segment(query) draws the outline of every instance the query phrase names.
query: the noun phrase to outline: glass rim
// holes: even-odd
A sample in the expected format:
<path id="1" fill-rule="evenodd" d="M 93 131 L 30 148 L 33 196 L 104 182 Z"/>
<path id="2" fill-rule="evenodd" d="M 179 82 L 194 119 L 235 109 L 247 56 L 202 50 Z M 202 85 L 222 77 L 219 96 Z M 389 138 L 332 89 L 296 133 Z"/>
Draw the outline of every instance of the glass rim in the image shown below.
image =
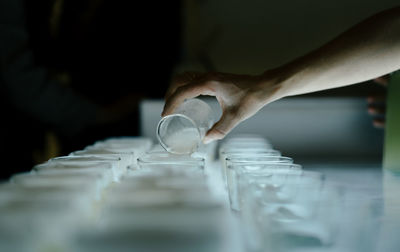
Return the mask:
<path id="1" fill-rule="evenodd" d="M 162 117 L 161 119 L 158 123 L 156 129 L 156 133 L 157 139 L 162 147 L 168 152 L 170 153 L 179 154 L 189 154 L 192 152 L 188 152 L 182 153 L 176 152 L 169 150 L 168 149 L 166 145 L 160 136 L 159 132 L 162 124 L 166 122 L 165 121 L 174 117 L 180 117 L 184 118 L 190 122 L 194 127 L 197 130 L 199 138 L 199 142 L 201 142 L 201 134 L 200 130 L 196 124 L 194 120 L 187 116 L 183 114 L 179 113 L 175 114 L 173 114 Z"/>
<path id="2" fill-rule="evenodd" d="M 141 170 L 142 166 L 170 166 L 172 165 L 178 167 L 187 167 L 200 168 L 204 168 L 205 166 L 205 164 L 204 163 L 188 162 L 184 163 L 180 162 L 141 162 L 143 163 L 138 163 L 139 170 L 140 168 Z"/>
<path id="3" fill-rule="evenodd" d="M 270 144 L 266 143 L 256 143 L 252 145 L 250 144 L 252 143 L 241 143 L 239 144 L 224 144 L 220 146 L 221 150 L 226 150 L 233 149 L 238 148 L 236 149 L 253 148 L 272 148 L 274 147 Z"/>
<path id="4" fill-rule="evenodd" d="M 234 169 L 234 167 L 241 167 L 245 169 L 245 167 L 250 166 L 256 167 L 259 166 L 263 166 L 268 167 L 266 166 L 271 166 L 271 167 L 267 169 L 273 170 L 276 168 L 273 168 L 277 166 L 284 167 L 291 167 L 287 170 L 297 169 L 298 170 L 302 170 L 302 165 L 294 163 L 276 162 L 253 162 L 249 163 L 244 163 L 230 164 L 226 166 L 230 169 Z M 262 170 L 266 170 L 261 168 L 262 169 L 257 170 L 257 171 Z M 250 170 L 253 171 L 255 170 Z"/>
<path id="5" fill-rule="evenodd" d="M 105 156 L 98 154 L 86 154 L 84 155 L 72 155 L 55 157 L 48 160 L 48 162 L 75 162 L 80 160 L 78 159 L 83 159 L 82 162 L 105 162 L 110 161 L 108 162 L 120 161 L 121 159 L 120 157 L 116 156 Z M 93 158 L 92 160 L 89 158 Z M 73 160 L 76 159 L 78 160 Z M 83 160 L 86 159 L 88 160 Z"/>
<path id="6" fill-rule="evenodd" d="M 159 154 L 165 154 L 163 158 L 163 155 L 146 154 L 138 158 L 137 159 L 138 165 L 139 163 L 152 164 L 181 164 L 179 163 L 185 164 L 189 164 L 193 163 L 194 164 L 198 164 L 200 163 L 204 165 L 205 161 L 205 158 L 201 157 L 194 157 L 182 155 L 177 155 L 177 157 L 181 156 L 182 157 L 188 157 L 190 158 L 186 160 L 172 159 L 168 159 L 166 155 L 172 155 L 168 152 L 164 153 L 156 153 Z M 164 160 L 153 160 L 151 159 L 155 157 L 162 157 L 160 158 Z"/>
<path id="7" fill-rule="evenodd" d="M 230 153 L 239 154 L 243 153 L 244 154 L 249 154 L 242 151 L 244 150 L 249 151 L 255 151 L 258 153 L 282 153 L 278 150 L 274 149 L 263 148 L 257 147 L 250 147 L 246 148 L 245 147 L 241 148 L 234 148 L 226 150 L 227 149 L 221 149 L 220 152 L 222 154 Z"/>
<path id="8" fill-rule="evenodd" d="M 113 165 L 109 163 L 103 162 L 96 162 L 94 161 L 93 163 L 89 162 L 84 162 L 81 164 L 69 164 L 54 162 L 48 162 L 40 164 L 34 166 L 32 170 L 37 171 L 49 169 L 87 169 L 91 169 L 93 170 L 97 168 L 111 170 L 113 169 Z"/>
<path id="9" fill-rule="evenodd" d="M 251 163 L 249 164 L 258 163 L 262 163 L 260 164 L 268 163 L 272 163 L 276 162 L 279 163 L 281 162 L 286 163 L 283 161 L 294 161 L 293 158 L 284 156 L 276 156 L 272 155 L 268 156 L 269 155 L 261 156 L 262 155 L 254 157 L 254 158 L 259 159 L 263 159 L 263 158 L 267 159 L 268 158 L 277 158 L 280 160 L 251 160 L 252 157 L 246 158 L 248 157 L 226 157 L 225 160 L 226 162 L 242 164 L 243 163 Z"/>
<path id="10" fill-rule="evenodd" d="M 80 151 L 85 152 L 89 152 L 90 154 L 101 154 L 103 153 L 90 153 L 91 152 L 97 152 L 95 151 L 102 152 L 106 152 L 103 154 L 115 155 L 122 155 L 120 154 L 127 155 L 133 155 L 131 154 L 135 152 L 133 150 L 131 151 L 125 150 L 127 149 L 121 150 L 113 149 L 109 147 L 97 146 L 88 146 L 81 150 Z M 79 151 L 76 151 L 76 153 L 79 152 Z"/>
<path id="11" fill-rule="evenodd" d="M 283 177 L 302 178 L 317 178 L 323 180 L 327 179 L 326 178 L 325 174 L 321 172 L 316 172 L 312 171 L 313 174 L 307 173 L 310 171 L 300 170 L 294 169 L 294 171 L 299 171 L 302 173 L 278 173 L 272 174 L 268 176 L 263 176 L 259 174 L 260 176 L 252 178 L 252 179 L 256 180 L 260 180 L 267 179 L 272 176 L 277 177 Z M 252 174 L 247 173 L 250 175 Z"/>

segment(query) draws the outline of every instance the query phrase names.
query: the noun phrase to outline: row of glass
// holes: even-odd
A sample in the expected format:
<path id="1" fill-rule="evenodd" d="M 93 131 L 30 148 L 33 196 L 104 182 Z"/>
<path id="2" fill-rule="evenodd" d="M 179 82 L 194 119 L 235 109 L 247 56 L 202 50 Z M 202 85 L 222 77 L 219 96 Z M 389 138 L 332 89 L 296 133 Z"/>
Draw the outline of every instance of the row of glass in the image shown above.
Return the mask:
<path id="1" fill-rule="evenodd" d="M 82 150 L 76 151 L 67 156 L 58 157 L 36 166 L 30 172 L 13 175 L 10 181 L 0 184 L 0 251 L 123 251 L 142 250 L 184 251 L 215 251 L 219 249 L 224 218 L 223 207 L 210 191 L 207 182 L 205 172 L 206 159 L 210 158 L 213 145 L 204 148 L 192 156 L 171 155 L 147 138 L 125 137 L 123 138 L 112 138 L 97 142 Z"/>
<path id="2" fill-rule="evenodd" d="M 280 152 L 273 149 L 270 143 L 264 138 L 257 136 L 233 136 L 222 143 L 219 151 L 222 163 L 223 171 L 232 210 L 240 211 L 240 215 L 247 247 L 252 251 L 286 251 L 291 248 L 322 246 L 332 243 L 333 228 L 328 222 L 332 220 L 332 214 L 335 202 L 333 192 L 329 191 L 332 195 L 323 195 L 329 192 L 323 188 L 324 177 L 321 173 L 303 170 L 301 165 L 293 163 L 293 158 L 282 156 Z"/>
<path id="3" fill-rule="evenodd" d="M 370 217 L 379 213 L 381 202 L 373 185 L 369 185 L 364 188 L 348 187 L 328 182 L 322 173 L 305 170 L 290 157 L 282 156 L 267 139 L 256 135 L 233 135 L 220 143 L 219 148 L 214 144 L 203 146 L 190 156 L 168 154 L 160 145 L 154 145 L 150 139 L 132 137 L 112 138 L 97 142 L 67 156 L 54 158 L 45 163 L 35 166 L 31 172 L 14 175 L 8 182 L 0 184 L 0 251 L 184 251 L 231 251 L 222 244 L 228 233 L 229 221 L 222 201 L 214 195 L 214 187 L 210 184 L 211 168 L 215 167 L 222 177 L 220 181 L 229 195 L 229 206 L 240 221 L 240 233 L 249 251 L 373 251 L 378 233 L 373 228 L 380 220 Z M 220 159 L 214 161 L 216 151 Z"/>
<path id="4" fill-rule="evenodd" d="M 104 204 L 98 232 L 88 231 L 91 235 L 81 242 L 85 248 L 89 248 L 94 251 L 112 251 L 117 247 L 125 251 L 221 251 L 224 221 L 224 208 L 220 201 L 214 197 L 208 186 L 205 170 L 205 159 L 200 154 L 196 157 L 172 155 L 159 148 L 155 147 L 139 158 L 136 166 L 131 166 L 127 174 L 121 177 L 120 182 L 109 188 L 104 195 Z M 97 242 L 107 240 L 106 244 Z"/>
<path id="5" fill-rule="evenodd" d="M 65 245 L 68 237 L 83 226 L 91 225 L 95 217 L 96 211 L 95 206 L 101 202 L 103 191 L 113 183 L 119 181 L 122 174 L 126 172 L 128 165 L 135 163 L 136 157 L 148 150 L 152 144 L 151 140 L 144 138 L 115 138 L 97 142 L 81 151 L 75 152 L 68 156 L 54 158 L 42 164 L 33 167 L 32 171 L 13 175 L 10 180 L 0 184 L 0 251 L 46 251 L 50 249 L 54 249 L 61 244 Z"/>
<path id="6" fill-rule="evenodd" d="M 292 158 L 283 156 L 279 151 L 273 149 L 270 143 L 261 136 L 233 136 L 223 141 L 219 149 L 219 153 L 222 169 L 222 174 L 229 197 L 230 207 L 239 218 L 242 235 L 244 239 L 247 251 L 380 251 L 377 237 L 392 245 L 394 240 L 387 237 L 382 238 L 378 228 L 383 223 L 381 218 L 382 204 L 382 199 L 379 195 L 379 185 L 365 185 L 361 187 L 338 182 L 327 181 L 324 175 L 320 172 L 304 170 L 301 165 L 294 163 Z M 395 227 L 400 227 L 392 223 L 391 231 Z"/>

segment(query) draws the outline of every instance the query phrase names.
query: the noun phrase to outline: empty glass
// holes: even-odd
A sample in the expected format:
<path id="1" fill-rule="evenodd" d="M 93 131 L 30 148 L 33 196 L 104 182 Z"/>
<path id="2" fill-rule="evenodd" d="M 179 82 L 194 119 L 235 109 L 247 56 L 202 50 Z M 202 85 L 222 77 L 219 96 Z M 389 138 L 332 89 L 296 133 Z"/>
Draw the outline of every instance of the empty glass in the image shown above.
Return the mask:
<path id="1" fill-rule="evenodd" d="M 297 165 L 293 165 L 293 159 L 288 157 L 270 156 L 259 157 L 252 158 L 239 158 L 235 159 L 227 160 L 227 185 L 231 208 L 238 211 L 240 210 L 238 190 L 238 182 L 241 176 L 245 176 L 247 174 L 270 174 L 278 172 L 286 172 L 286 170 L 295 169 L 301 169 L 301 167 Z"/>
<path id="2" fill-rule="evenodd" d="M 279 228 L 285 229 L 287 232 L 290 228 L 294 232 L 304 232 L 303 235 L 312 233 L 319 236 L 315 241 L 326 243 L 330 242 L 330 234 L 320 222 L 320 218 L 317 223 L 311 219 L 317 216 L 314 211 L 317 205 L 321 211 L 318 215 L 326 213 L 325 219 L 331 214 L 332 208 L 337 206 L 337 192 L 329 187 L 324 187 L 324 178 L 323 173 L 307 171 L 301 171 L 301 173 L 274 174 L 263 176 L 248 176 L 240 182 L 242 218 L 243 225 L 245 229 L 245 234 L 250 246 L 259 246 L 263 245 L 272 251 L 280 251 L 281 240 L 278 247 L 272 247 L 269 244 L 278 244 L 279 237 L 276 237 Z M 304 219 L 301 225 L 290 225 Z M 335 204 L 327 206 L 325 201 L 329 201 Z M 263 243 L 267 239 L 270 243 Z M 268 239 L 277 239 L 272 242 Z M 294 235 L 293 239 L 299 241 Z M 322 201 L 324 205 L 318 205 Z M 327 220 L 321 220 L 327 224 Z M 304 242 L 309 242 L 306 238 Z M 307 224 L 305 220 L 309 220 Z M 285 241 L 289 243 L 293 241 Z M 276 231 L 274 235 L 271 234 Z"/>
<path id="3" fill-rule="evenodd" d="M 228 186 L 227 183 L 226 179 L 227 165 L 227 158 L 245 158 L 266 157 L 277 157 L 281 156 L 281 152 L 277 150 L 260 148 L 245 148 L 241 149 L 229 149 L 220 151 L 219 155 L 220 155 L 222 177 L 225 181 L 226 186 Z"/>
<path id="4" fill-rule="evenodd" d="M 205 162 L 204 158 L 198 157 L 193 157 L 185 155 L 176 155 L 165 152 L 151 153 L 144 155 L 138 159 L 138 165 L 140 169 L 160 170 L 161 169 L 165 171 L 174 172 L 199 172 L 203 173 L 204 171 Z"/>
<path id="5" fill-rule="evenodd" d="M 50 159 L 47 163 L 53 163 L 69 165 L 74 165 L 78 164 L 79 165 L 86 164 L 90 165 L 91 164 L 103 163 L 111 165 L 113 174 L 113 177 L 114 181 L 118 181 L 120 176 L 126 171 L 126 167 L 124 171 L 121 167 L 121 158 L 114 156 L 89 155 L 75 156 L 71 155 L 69 156 L 62 156 Z"/>
<path id="6" fill-rule="evenodd" d="M 36 186 L 57 186 L 61 188 L 64 187 L 68 188 L 71 187 L 78 187 L 81 185 L 93 185 L 94 188 L 100 188 L 103 179 L 100 173 L 85 173 L 87 174 L 69 172 L 69 173 L 50 172 L 36 173 L 31 173 L 22 173 L 13 175 L 10 179 L 10 182 L 19 185 L 35 187 Z"/>
<path id="7" fill-rule="evenodd" d="M 281 156 L 281 155 L 280 151 L 272 149 L 260 148 L 251 148 L 227 149 L 225 150 L 220 148 L 219 156 L 221 163 L 221 175 L 226 187 L 227 187 L 227 176 L 226 178 L 227 168 L 226 159 L 229 157 L 239 157 L 260 156 Z"/>
<path id="8" fill-rule="evenodd" d="M 135 164 L 134 160 L 134 156 L 132 152 L 126 151 L 119 151 L 102 148 L 90 146 L 91 147 L 87 147 L 83 150 L 76 151 L 71 153 L 70 156 L 90 156 L 95 157 L 102 156 L 115 158 L 119 158 L 121 159 L 120 164 L 120 168 L 122 175 L 126 170 L 129 165 Z"/>
<path id="9" fill-rule="evenodd" d="M 260 226 L 259 232 L 262 234 L 263 248 L 273 251 L 288 251 L 301 248 L 305 251 L 309 249 L 328 248 L 334 243 L 337 234 L 338 222 L 338 214 L 340 211 L 339 193 L 333 188 L 325 188 L 317 190 L 304 186 L 295 185 L 297 196 L 289 201 L 284 202 L 268 199 L 269 201 L 259 200 L 255 214 L 259 218 L 255 223 Z"/>
<path id="10" fill-rule="evenodd" d="M 102 144 L 107 144 L 111 146 L 125 146 L 131 148 L 135 150 L 138 150 L 142 152 L 146 151 L 151 148 L 153 144 L 152 140 L 148 138 L 144 137 L 114 137 L 112 138 L 108 138 L 104 140 L 95 142 L 95 145 Z"/>
<path id="11" fill-rule="evenodd" d="M 121 153 L 127 152 L 132 154 L 133 158 L 133 163 L 136 163 L 137 158 L 143 154 L 150 149 L 152 145 L 152 141 L 150 139 L 141 137 L 123 137 L 121 138 L 112 138 L 97 142 L 93 145 L 86 148 L 87 149 L 99 149 L 110 150 L 116 152 L 123 152 Z"/>
<path id="12" fill-rule="evenodd" d="M 193 99 L 189 99 L 185 101 L 177 108 L 173 114 L 163 117 L 158 124 L 156 134 L 159 141 L 162 147 L 169 152 L 176 154 L 189 154 L 194 152 L 201 143 L 206 133 L 215 121 L 215 116 L 210 106 L 205 102 L 199 99 L 195 98 Z"/>
<path id="13" fill-rule="evenodd" d="M 55 162 L 49 162 L 42 164 L 36 165 L 33 170 L 40 174 L 44 174 L 44 173 L 48 174 L 52 173 L 53 174 L 95 174 L 101 177 L 101 187 L 99 190 L 103 189 L 109 185 L 113 180 L 113 176 L 112 165 L 105 163 L 87 162 L 81 163 L 73 163 L 63 164 Z"/>

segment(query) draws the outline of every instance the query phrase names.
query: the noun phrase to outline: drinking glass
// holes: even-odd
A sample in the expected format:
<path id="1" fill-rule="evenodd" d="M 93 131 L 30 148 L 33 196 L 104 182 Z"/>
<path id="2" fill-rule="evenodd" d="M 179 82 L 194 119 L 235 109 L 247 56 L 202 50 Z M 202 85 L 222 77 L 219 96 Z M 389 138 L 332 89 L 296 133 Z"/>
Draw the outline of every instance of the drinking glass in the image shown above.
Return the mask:
<path id="1" fill-rule="evenodd" d="M 128 151 L 119 151 L 108 149 L 98 147 L 88 146 L 83 150 L 75 151 L 70 154 L 70 156 L 87 156 L 98 157 L 100 156 L 116 158 L 120 158 L 120 173 L 124 174 L 128 166 L 136 163 L 134 160 L 134 155 L 132 152 Z"/>
<path id="2" fill-rule="evenodd" d="M 118 181 L 120 176 L 124 173 L 124 171 L 121 167 L 121 158 L 116 156 L 96 155 L 86 155 L 78 156 L 70 155 L 68 156 L 62 156 L 53 158 L 48 161 L 48 163 L 53 163 L 71 165 L 80 164 L 78 165 L 86 164 L 91 165 L 89 164 L 103 163 L 111 165 L 113 174 L 113 177 L 114 181 Z"/>
<path id="3" fill-rule="evenodd" d="M 219 155 L 221 163 L 221 175 L 226 187 L 227 187 L 227 168 L 226 159 L 229 157 L 239 157 L 260 156 L 281 156 L 281 155 L 280 151 L 272 149 L 258 148 L 242 148 L 240 149 L 230 149 L 222 150 L 220 149 Z"/>
<path id="4" fill-rule="evenodd" d="M 200 157 L 193 157 L 185 155 L 177 155 L 171 154 L 167 152 L 155 152 L 144 155 L 138 159 L 138 165 L 140 169 L 146 169 L 158 171 L 162 170 L 168 172 L 178 172 L 183 173 L 187 172 L 188 173 L 192 172 L 199 173 L 197 172 L 203 173 L 204 171 L 205 162 L 204 158 Z"/>
<path id="5" fill-rule="evenodd" d="M 205 135 L 215 121 L 215 116 L 210 106 L 205 102 L 197 98 L 189 99 L 185 101 L 177 108 L 173 114 L 163 117 L 158 124 L 156 134 L 159 141 L 162 147 L 169 152 L 176 154 L 188 154 L 193 153 L 197 149 Z"/>
<path id="6" fill-rule="evenodd" d="M 316 249 L 330 248 L 335 240 L 337 234 L 338 222 L 338 214 L 340 213 L 339 192 L 332 188 L 324 188 L 316 190 L 305 185 L 290 185 L 296 189 L 297 196 L 283 203 L 279 200 L 260 201 L 255 214 L 260 217 L 257 222 L 260 227 L 260 231 L 262 235 L 263 247 L 272 251 L 289 251 L 295 249 L 302 249 L 306 251 L 311 248 Z"/>
<path id="7" fill-rule="evenodd" d="M 112 166 L 106 163 L 95 163 L 97 162 L 90 163 L 86 162 L 80 163 L 73 163 L 63 164 L 55 162 L 49 162 L 34 166 L 33 170 L 40 174 L 48 173 L 47 174 L 53 173 L 51 174 L 95 174 L 101 177 L 101 187 L 99 190 L 103 189 L 109 185 L 113 181 L 113 177 Z"/>
<path id="8" fill-rule="evenodd" d="M 328 218 L 334 219 L 334 214 L 330 208 L 337 207 L 338 203 L 338 194 L 335 188 L 324 185 L 324 177 L 322 173 L 309 171 L 300 170 L 300 172 L 280 173 L 270 175 L 248 176 L 242 179 L 240 184 L 241 200 L 241 216 L 242 224 L 245 230 L 246 240 L 249 240 L 249 246 L 259 246 L 264 245 L 265 249 L 272 249 L 272 251 L 281 251 L 280 248 L 282 241 L 279 232 L 302 232 L 321 236 L 315 237 L 315 241 L 326 243 L 330 240 L 330 236 L 332 229 L 332 224 L 322 218 Z M 278 248 L 269 246 L 268 242 L 264 243 L 265 238 L 272 244 L 279 244 Z M 329 201 L 335 204 L 327 206 L 325 200 Z M 316 213 L 317 207 L 322 210 Z M 288 225 L 297 222 L 301 224 Z M 274 241 L 268 240 L 274 237 Z M 292 239 L 296 240 L 296 236 Z"/>
<path id="9" fill-rule="evenodd" d="M 267 175 L 279 172 L 284 172 L 285 174 L 288 170 L 295 169 L 301 169 L 301 166 L 293 164 L 293 159 L 288 157 L 272 156 L 267 156 L 261 157 L 259 156 L 252 159 L 250 157 L 227 160 L 227 184 L 228 192 L 230 203 L 232 209 L 238 211 L 240 210 L 238 190 L 239 190 L 238 184 L 241 176 L 242 177 L 248 174 Z"/>

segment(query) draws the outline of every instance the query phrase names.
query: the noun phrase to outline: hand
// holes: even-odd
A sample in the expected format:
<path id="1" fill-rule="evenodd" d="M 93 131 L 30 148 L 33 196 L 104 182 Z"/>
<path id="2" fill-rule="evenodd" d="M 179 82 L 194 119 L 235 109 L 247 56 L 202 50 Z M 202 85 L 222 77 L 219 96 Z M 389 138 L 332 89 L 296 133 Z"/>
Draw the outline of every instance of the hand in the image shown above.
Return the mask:
<path id="1" fill-rule="evenodd" d="M 384 128 L 385 126 L 386 101 L 386 94 L 378 94 L 376 95 L 372 95 L 367 98 L 368 106 L 368 112 L 373 118 L 373 123 L 374 127 L 379 128 Z M 386 75 L 381 77 L 374 79 L 374 82 L 385 87 L 387 87 L 388 81 L 388 75 Z"/>
<path id="2" fill-rule="evenodd" d="M 196 97 L 202 95 L 215 96 L 219 103 L 222 109 L 222 115 L 219 121 L 212 126 L 203 140 L 204 143 L 208 143 L 214 140 L 221 139 L 242 121 L 252 116 L 266 104 L 280 98 L 277 94 L 279 87 L 272 74 L 258 75 L 254 76 L 222 73 L 195 73 L 185 73 L 174 78 L 172 83 L 166 95 L 166 103 L 161 116 L 166 116 L 172 113 L 184 100 Z"/>

